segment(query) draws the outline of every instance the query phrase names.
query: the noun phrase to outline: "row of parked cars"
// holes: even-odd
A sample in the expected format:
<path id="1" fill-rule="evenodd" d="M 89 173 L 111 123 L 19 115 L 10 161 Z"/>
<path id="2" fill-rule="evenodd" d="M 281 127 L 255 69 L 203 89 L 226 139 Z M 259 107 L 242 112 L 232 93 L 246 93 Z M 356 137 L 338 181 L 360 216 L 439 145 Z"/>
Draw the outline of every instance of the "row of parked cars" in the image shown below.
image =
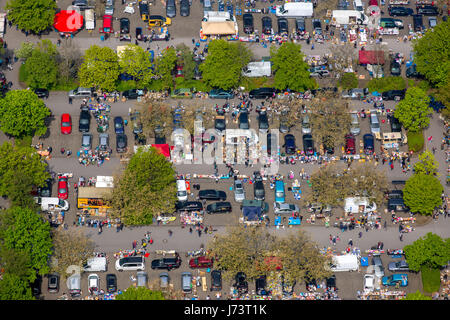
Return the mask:
<path id="1" fill-rule="evenodd" d="M 368 290 L 371 291 L 375 289 L 380 289 L 377 285 L 377 279 L 381 279 L 382 285 L 387 286 L 395 286 L 406 287 L 408 284 L 408 275 L 405 273 L 395 273 L 389 276 L 385 276 L 384 267 L 381 258 L 378 254 L 372 257 L 371 265 L 369 267 L 372 272 L 364 275 L 364 290 Z M 409 272 L 409 266 L 405 260 L 400 260 L 398 261 L 393 261 L 388 264 L 389 271 L 394 272 Z"/>

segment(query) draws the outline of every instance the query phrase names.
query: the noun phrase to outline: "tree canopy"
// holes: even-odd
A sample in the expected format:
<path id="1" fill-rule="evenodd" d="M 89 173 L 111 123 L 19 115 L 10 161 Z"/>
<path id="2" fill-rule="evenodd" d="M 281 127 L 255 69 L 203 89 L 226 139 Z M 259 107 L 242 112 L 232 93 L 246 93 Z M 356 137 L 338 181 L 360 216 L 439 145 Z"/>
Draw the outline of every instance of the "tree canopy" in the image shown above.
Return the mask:
<path id="1" fill-rule="evenodd" d="M 196 65 L 196 63 L 193 58 L 193 54 L 191 50 L 186 44 L 182 43 L 178 45 L 177 44 L 176 48 L 183 66 L 183 71 L 184 79 L 186 80 L 190 80 L 194 78 L 194 73 Z"/>
<path id="2" fill-rule="evenodd" d="M 426 234 L 426 236 L 418 239 L 411 244 L 404 247 L 405 256 L 410 270 L 415 271 L 420 271 L 423 266 L 432 269 L 438 269 L 447 264 L 450 259 L 450 238 L 443 239 L 439 236 L 430 232 Z"/>
<path id="3" fill-rule="evenodd" d="M 39 50 L 33 50 L 32 54 L 26 61 L 24 67 L 26 71 L 27 77 L 27 81 L 28 85 L 32 88 L 40 88 L 51 89 L 57 82 L 57 76 L 58 70 L 55 59 L 47 53 Z"/>
<path id="4" fill-rule="evenodd" d="M 155 148 L 151 147 L 146 151 L 142 146 L 131 158 L 126 168 L 119 176 L 115 178 L 115 185 L 110 200 L 113 216 L 120 217 L 125 225 L 146 225 L 152 223 L 153 216 L 174 211 L 176 199 L 175 172 L 170 162 L 161 154 Z"/>
<path id="5" fill-rule="evenodd" d="M 86 50 L 83 58 L 83 62 L 78 72 L 81 87 L 93 87 L 107 91 L 113 91 L 116 87 L 116 82 L 120 73 L 118 56 L 114 50 L 108 47 L 101 47 L 94 45 Z"/>
<path id="6" fill-rule="evenodd" d="M 405 205 L 409 207 L 411 212 L 426 215 L 432 215 L 434 209 L 442 204 L 441 195 L 444 189 L 439 179 L 434 176 L 421 173 L 412 175 L 407 181 L 403 190 L 403 197 Z"/>
<path id="7" fill-rule="evenodd" d="M 405 298 L 402 299 L 404 300 L 432 300 L 432 298 L 423 294 L 418 290 L 416 292 L 407 294 Z"/>
<path id="8" fill-rule="evenodd" d="M 115 297 L 115 300 L 165 300 L 163 293 L 160 291 L 151 290 L 147 288 L 143 287 L 130 287 L 124 291 L 120 294 Z"/>
<path id="9" fill-rule="evenodd" d="M 157 76 L 159 77 L 161 84 L 161 89 L 169 89 L 173 88 L 174 83 L 173 82 L 173 78 L 172 73 L 175 67 L 178 58 L 175 49 L 170 47 L 163 50 L 162 55 L 157 57 L 155 61 L 156 69 Z"/>
<path id="10" fill-rule="evenodd" d="M 417 175 L 418 174 L 437 175 L 439 164 L 435 159 L 434 154 L 428 150 L 427 150 L 419 154 L 419 161 L 415 163 L 414 167 L 414 171 Z"/>
<path id="11" fill-rule="evenodd" d="M 38 98 L 34 92 L 30 90 L 13 90 L 8 92 L 7 92 L 4 98 L 0 99 L 0 129 L 4 132 L 17 138 L 21 138 L 28 136 L 38 135 L 39 136 L 44 135 L 47 131 L 45 120 L 51 113 L 42 100 Z"/>
<path id="12" fill-rule="evenodd" d="M 19 29 L 31 32 L 36 34 L 48 29 L 53 25 L 54 21 L 55 12 L 57 8 L 56 2 L 53 0 L 35 0 L 31 1 L 27 0 L 10 0 L 6 5 L 6 10 L 8 10 L 8 19 L 18 25 Z"/>
<path id="13" fill-rule="evenodd" d="M 279 47 L 271 47 L 270 51 L 271 51 L 272 68 L 275 73 L 274 80 L 274 85 L 276 89 L 282 90 L 289 89 L 295 91 L 303 92 L 307 90 L 316 88 L 317 85 L 314 79 L 310 77 L 309 66 L 304 60 L 304 55 L 301 51 L 301 46 L 292 42 L 285 42 Z"/>
<path id="14" fill-rule="evenodd" d="M 417 66 L 417 71 L 437 87 L 447 86 L 450 81 L 450 21 L 442 21 L 433 28 L 428 29 L 424 36 L 414 41 L 414 61 Z"/>
<path id="15" fill-rule="evenodd" d="M 397 105 L 395 109 L 394 115 L 403 125 L 405 129 L 416 132 L 421 130 L 429 125 L 430 120 L 428 116 L 432 112 L 429 106 L 430 99 L 425 92 L 421 89 L 417 87 L 410 87 L 406 92 L 405 99 L 401 100 Z"/>
<path id="16" fill-rule="evenodd" d="M 14 274 L 4 273 L 0 282 L 0 300 L 35 300 L 32 294 L 31 289 L 27 281 Z"/>
<path id="17" fill-rule="evenodd" d="M 151 68 L 152 64 L 150 60 L 150 54 L 141 47 L 137 45 L 130 44 L 120 53 L 119 62 L 121 72 L 131 75 L 140 85 L 145 86 L 150 83 L 154 75 Z"/>

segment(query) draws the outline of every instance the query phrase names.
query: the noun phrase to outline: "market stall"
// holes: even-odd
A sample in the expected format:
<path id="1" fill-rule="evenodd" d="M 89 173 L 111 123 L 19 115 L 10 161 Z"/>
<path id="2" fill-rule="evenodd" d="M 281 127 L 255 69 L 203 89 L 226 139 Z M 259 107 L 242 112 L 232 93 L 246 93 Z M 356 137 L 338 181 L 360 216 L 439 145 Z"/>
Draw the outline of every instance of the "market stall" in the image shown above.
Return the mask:
<path id="1" fill-rule="evenodd" d="M 190 212 L 184 211 L 180 213 L 180 218 L 181 224 L 186 225 L 191 225 L 202 224 L 203 222 L 204 217 L 203 212 L 199 211 L 194 211 Z"/>
<path id="2" fill-rule="evenodd" d="M 74 34 L 80 30 L 83 26 L 84 20 L 83 16 L 76 10 L 62 10 L 55 14 L 53 26 L 60 34 L 65 35 L 70 35 Z"/>

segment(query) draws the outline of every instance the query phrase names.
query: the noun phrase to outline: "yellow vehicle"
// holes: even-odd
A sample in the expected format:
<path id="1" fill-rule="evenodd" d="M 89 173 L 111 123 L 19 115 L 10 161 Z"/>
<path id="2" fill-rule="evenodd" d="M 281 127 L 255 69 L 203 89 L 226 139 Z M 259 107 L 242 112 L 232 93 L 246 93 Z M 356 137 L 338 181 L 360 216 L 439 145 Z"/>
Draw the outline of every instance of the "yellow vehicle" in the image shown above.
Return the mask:
<path id="1" fill-rule="evenodd" d="M 383 133 L 382 136 L 382 143 L 384 148 L 393 148 L 397 146 L 398 145 L 403 145 L 407 143 L 407 139 L 406 135 L 401 132 L 390 132 L 388 133 Z"/>
<path id="2" fill-rule="evenodd" d="M 77 207 L 80 209 L 98 209 L 103 208 L 107 209 L 111 207 L 106 204 L 105 198 L 112 192 L 112 188 L 104 187 L 106 188 L 88 187 L 78 187 L 78 196 Z"/>
<path id="3" fill-rule="evenodd" d="M 169 18 L 158 15 L 150 15 L 148 18 L 148 26 L 149 28 L 156 27 L 168 26 L 171 25 L 171 19 Z"/>

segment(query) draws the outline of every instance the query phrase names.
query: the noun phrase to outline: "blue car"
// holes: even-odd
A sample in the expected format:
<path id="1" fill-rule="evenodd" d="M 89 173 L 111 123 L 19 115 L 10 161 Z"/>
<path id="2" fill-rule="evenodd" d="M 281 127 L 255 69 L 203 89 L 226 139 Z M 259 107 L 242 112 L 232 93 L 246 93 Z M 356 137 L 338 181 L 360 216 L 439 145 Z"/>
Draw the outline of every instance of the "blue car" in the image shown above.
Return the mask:
<path id="1" fill-rule="evenodd" d="M 285 201 L 285 186 L 283 181 L 279 180 L 277 180 L 275 184 L 275 202 L 278 203 L 284 203 Z"/>
<path id="2" fill-rule="evenodd" d="M 394 274 L 390 276 L 384 276 L 382 279 L 382 284 L 385 286 L 394 286 L 398 284 L 402 287 L 406 287 L 408 284 L 408 275 L 406 274 Z"/>
<path id="3" fill-rule="evenodd" d="M 118 134 L 124 134 L 124 122 L 122 118 L 122 117 L 119 116 L 114 118 L 114 125 L 115 133 Z"/>
<path id="4" fill-rule="evenodd" d="M 221 89 L 214 89 L 209 92 L 209 97 L 212 99 L 232 99 L 234 98 L 234 94 L 232 92 Z"/>

